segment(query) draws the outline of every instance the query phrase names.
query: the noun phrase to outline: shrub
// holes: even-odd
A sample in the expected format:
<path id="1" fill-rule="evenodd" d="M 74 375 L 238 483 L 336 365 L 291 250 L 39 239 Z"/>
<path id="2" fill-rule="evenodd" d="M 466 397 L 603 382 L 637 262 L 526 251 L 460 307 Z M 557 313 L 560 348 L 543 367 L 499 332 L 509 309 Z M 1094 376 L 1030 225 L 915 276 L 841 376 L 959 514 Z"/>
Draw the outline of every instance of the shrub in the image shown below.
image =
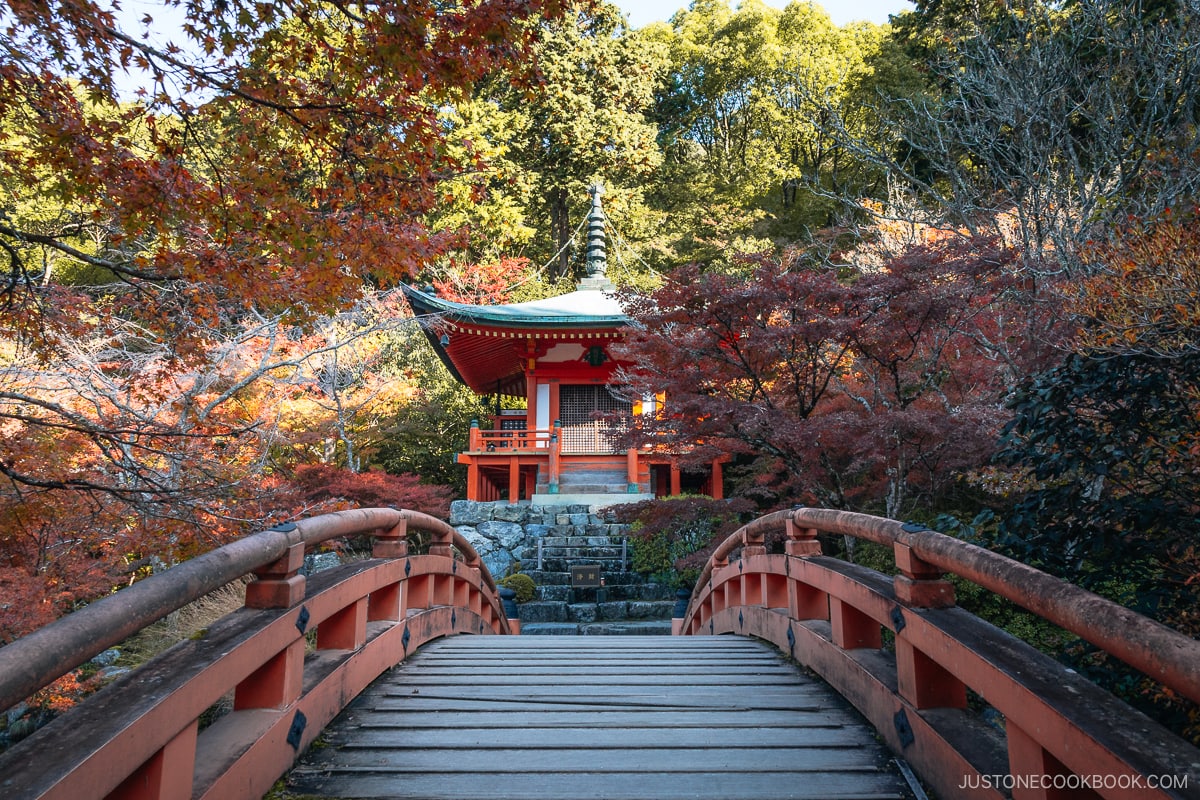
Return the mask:
<path id="1" fill-rule="evenodd" d="M 449 487 L 423 484 L 417 476 L 408 473 L 394 475 L 376 469 L 357 473 L 342 468 L 320 464 L 306 464 L 296 468 L 293 482 L 299 490 L 302 498 L 310 502 L 343 501 L 357 507 L 393 507 L 410 509 L 445 519 L 448 515 L 453 492 Z"/>
<path id="2" fill-rule="evenodd" d="M 497 585 L 511 589 L 516 593 L 515 601 L 519 604 L 529 602 L 534 598 L 536 591 L 536 585 L 533 579 L 528 575 L 521 573 L 514 573 L 497 582 Z"/>
<path id="3" fill-rule="evenodd" d="M 632 568 L 655 582 L 679 588 L 692 588 L 705 562 L 717 545 L 744 523 L 755 509 L 754 504 L 742 499 L 714 500 L 703 495 L 653 500 L 612 508 L 615 521 L 631 524 Z"/>

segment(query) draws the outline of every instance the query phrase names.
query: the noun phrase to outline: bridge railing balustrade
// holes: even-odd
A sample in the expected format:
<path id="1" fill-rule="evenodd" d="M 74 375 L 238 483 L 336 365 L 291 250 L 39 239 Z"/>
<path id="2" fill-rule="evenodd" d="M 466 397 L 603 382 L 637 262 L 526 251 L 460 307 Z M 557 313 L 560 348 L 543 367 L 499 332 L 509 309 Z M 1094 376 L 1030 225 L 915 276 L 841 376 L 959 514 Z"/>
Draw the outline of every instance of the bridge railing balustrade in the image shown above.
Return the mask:
<path id="1" fill-rule="evenodd" d="M 208 593 L 250 574 L 244 607 L 140 666 L 0 755 L 0 795 L 8 800 L 31 798 L 261 798 L 344 705 L 383 672 L 432 639 L 456 633 L 508 634 L 511 630 L 493 580 L 471 544 L 445 522 L 414 511 L 378 508 L 337 512 L 277 527 L 242 539 L 143 580 L 0 649 L 0 708 L 9 708 L 106 649 Z M 304 552 L 333 538 L 373 535 L 372 558 L 304 576 Z M 231 693 L 233 710 L 201 730 L 201 716 Z M 409 555 L 409 529 L 430 534 L 428 554 Z"/>
<path id="2" fill-rule="evenodd" d="M 1089 642 L 1185 697 L 1200 702 L 1200 643 L 1132 611 L 997 553 L 919 526 L 852 512 L 803 508 L 773 513 L 748 524 L 721 543 L 700 575 L 685 616 L 674 621 L 677 634 L 743 634 L 767 639 L 817 673 L 849 699 L 942 798 L 1200 798 L 1200 750 L 1035 648 L 957 607 L 949 572 L 1004 597 Z M 891 549 L 897 570 L 895 578 L 822 554 L 821 533 L 872 541 Z M 1003 716 L 999 728 L 968 709 L 969 692 Z M 765 534 L 785 531 L 785 554 L 767 554 Z"/>

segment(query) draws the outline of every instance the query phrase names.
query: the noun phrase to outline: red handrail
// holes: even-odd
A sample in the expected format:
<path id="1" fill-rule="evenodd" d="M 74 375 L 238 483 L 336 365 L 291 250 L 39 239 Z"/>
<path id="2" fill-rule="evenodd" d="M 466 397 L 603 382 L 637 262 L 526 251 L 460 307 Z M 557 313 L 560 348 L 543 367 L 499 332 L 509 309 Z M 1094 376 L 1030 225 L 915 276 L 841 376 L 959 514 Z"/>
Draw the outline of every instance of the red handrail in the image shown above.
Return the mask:
<path id="1" fill-rule="evenodd" d="M 135 781 L 149 787 L 136 796 L 259 797 L 342 706 L 383 671 L 432 638 L 457 633 L 511 632 L 492 578 L 473 547 L 445 522 L 421 513 L 394 509 L 361 509 L 320 516 L 247 537 L 128 587 L 0 649 L 0 700 L 6 708 L 106 648 L 212 590 L 253 572 L 255 579 L 247 586 L 246 608 L 225 617 L 199 637 L 185 641 L 123 677 L 0 756 L 5 798 L 39 798 L 119 795 Z M 305 548 L 340 536 L 374 534 L 374 558 L 319 573 L 310 580 L 300 574 Z M 198 719 L 211 704 L 236 689 L 235 712 L 204 732 L 198 732 Z M 432 533 L 429 555 L 408 555 L 406 535 L 409 527 Z M 306 633 L 315 629 L 318 659 L 306 658 Z"/>
<path id="2" fill-rule="evenodd" d="M 954 607 L 954 590 L 942 573 L 953 573 L 1006 598 L 1105 650 L 1181 695 L 1200 701 L 1200 642 L 1094 594 L 988 550 L 918 526 L 852 512 L 804 508 L 773 513 L 749 523 L 720 543 L 700 574 L 685 616 L 674 624 L 679 633 L 739 633 L 766 637 L 816 670 L 860 708 L 896 750 L 902 751 L 945 796 L 999 797 L 1000 781 L 985 790 L 963 791 L 964 777 L 1007 773 L 1012 781 L 1049 770 L 1066 786 L 1108 775 L 1113 785 L 1093 786 L 1101 797 L 1184 797 L 1200 783 L 1200 752 L 1026 644 Z M 821 555 L 820 533 L 866 539 L 892 548 L 898 573 L 895 579 Z M 982 756 L 993 733 L 966 722 L 967 690 L 972 689 L 1007 716 L 1007 753 Z M 766 555 L 764 535 L 786 530 L 786 555 Z M 1137 780 L 1150 768 L 1177 782 L 1154 790 Z M 883 630 L 895 637 L 892 653 L 883 647 Z M 1013 791 L 1013 797 L 1050 795 Z"/>

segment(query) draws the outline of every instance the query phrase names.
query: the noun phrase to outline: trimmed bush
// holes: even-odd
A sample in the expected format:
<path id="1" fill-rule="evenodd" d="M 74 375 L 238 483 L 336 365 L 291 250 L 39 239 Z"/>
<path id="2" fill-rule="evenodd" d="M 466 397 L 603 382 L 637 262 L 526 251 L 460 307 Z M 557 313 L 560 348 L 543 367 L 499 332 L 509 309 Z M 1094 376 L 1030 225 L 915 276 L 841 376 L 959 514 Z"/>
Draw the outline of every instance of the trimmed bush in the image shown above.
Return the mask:
<path id="1" fill-rule="evenodd" d="M 536 585 L 533 579 L 528 575 L 521 573 L 514 573 L 497 582 L 498 586 L 505 587 L 511 589 L 516 593 L 515 600 L 518 604 L 529 602 L 534 598 L 536 591 Z"/>

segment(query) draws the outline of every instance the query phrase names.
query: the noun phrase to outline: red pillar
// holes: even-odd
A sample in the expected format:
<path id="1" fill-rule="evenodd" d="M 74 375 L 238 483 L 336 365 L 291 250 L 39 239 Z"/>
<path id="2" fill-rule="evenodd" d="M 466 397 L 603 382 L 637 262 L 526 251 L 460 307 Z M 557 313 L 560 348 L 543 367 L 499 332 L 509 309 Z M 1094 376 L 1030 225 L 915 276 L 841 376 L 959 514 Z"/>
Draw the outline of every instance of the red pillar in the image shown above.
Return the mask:
<path id="1" fill-rule="evenodd" d="M 516 503 L 520 498 L 520 488 L 521 484 L 520 479 L 519 458 L 515 455 L 509 457 L 508 503 Z"/>
<path id="2" fill-rule="evenodd" d="M 473 501 L 478 501 L 482 500 L 481 493 L 480 472 L 476 462 L 473 460 L 468 463 L 467 499 Z"/>
<path id="3" fill-rule="evenodd" d="M 714 499 L 719 500 L 723 499 L 723 471 L 722 462 L 718 460 L 714 460 L 712 464 L 711 479 L 711 495 Z"/>

